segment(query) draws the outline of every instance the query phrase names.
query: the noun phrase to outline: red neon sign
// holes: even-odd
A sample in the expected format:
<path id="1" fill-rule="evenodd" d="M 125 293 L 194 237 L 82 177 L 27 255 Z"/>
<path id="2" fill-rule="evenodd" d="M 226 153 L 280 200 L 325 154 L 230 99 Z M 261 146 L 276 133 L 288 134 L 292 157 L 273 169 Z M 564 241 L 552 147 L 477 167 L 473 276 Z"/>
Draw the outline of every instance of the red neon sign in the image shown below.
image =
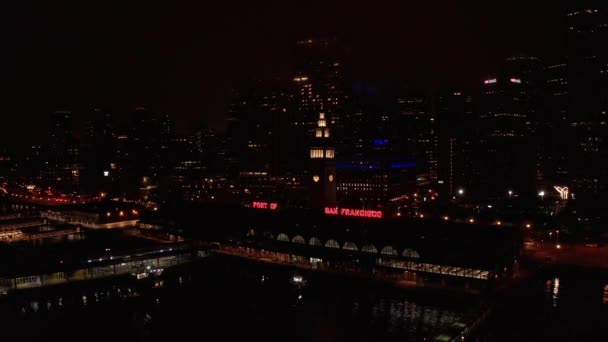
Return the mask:
<path id="1" fill-rule="evenodd" d="M 376 210 L 353 209 L 347 208 L 329 207 L 325 207 L 323 212 L 327 215 L 345 216 L 354 217 L 359 217 L 381 219 L 383 216 L 382 211 Z"/>
<path id="2" fill-rule="evenodd" d="M 272 202 L 259 202 L 256 201 L 252 202 L 252 207 L 258 209 L 263 209 L 276 210 L 278 207 L 278 203 Z"/>

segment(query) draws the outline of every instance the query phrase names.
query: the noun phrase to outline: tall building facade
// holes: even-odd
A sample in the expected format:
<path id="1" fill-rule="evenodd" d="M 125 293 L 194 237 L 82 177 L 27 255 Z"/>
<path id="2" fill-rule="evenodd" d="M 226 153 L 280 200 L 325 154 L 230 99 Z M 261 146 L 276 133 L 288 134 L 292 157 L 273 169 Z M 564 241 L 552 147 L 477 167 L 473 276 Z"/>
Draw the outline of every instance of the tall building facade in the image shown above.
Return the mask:
<path id="1" fill-rule="evenodd" d="M 289 115 L 288 110 L 289 95 L 284 88 L 259 83 L 256 87 L 247 87 L 235 91 L 230 104 L 227 133 L 231 153 L 235 158 L 237 174 L 241 172 L 256 172 L 274 176 L 278 176 L 290 172 L 292 164 L 298 164 L 302 169 L 301 158 L 294 159 L 306 153 L 289 144 L 292 140 L 291 128 L 287 124 Z"/>
<path id="2" fill-rule="evenodd" d="M 536 192 L 535 184 L 536 180 L 536 166 L 537 152 L 531 147 L 531 132 L 529 126 L 529 115 L 526 88 L 521 76 L 508 73 L 500 76 L 487 79 L 483 82 L 480 113 L 480 150 L 477 159 L 480 163 L 480 185 L 478 189 L 481 198 L 503 198 L 510 191 L 522 196 L 531 198 Z"/>
<path id="3" fill-rule="evenodd" d="M 80 163 L 80 149 L 79 142 L 74 138 L 73 129 L 73 114 L 69 111 L 57 111 L 51 114 L 49 135 L 50 141 L 46 155 L 45 167 L 43 171 L 43 180 L 48 185 L 70 190 L 76 188 L 80 185 L 80 181 L 82 166 Z"/>
<path id="4" fill-rule="evenodd" d="M 295 128 L 294 134 L 298 135 L 300 142 L 310 142 L 309 138 L 316 127 L 317 116 L 319 112 L 325 113 L 326 119 L 335 133 L 335 144 L 341 147 L 347 143 L 341 139 L 347 138 L 349 129 L 349 106 L 350 96 L 348 91 L 347 68 L 344 62 L 344 52 L 337 38 L 310 38 L 297 41 L 295 52 L 294 77 L 293 75 L 291 106 L 293 114 L 289 123 Z M 305 149 L 301 143 L 299 149 Z"/>
<path id="5" fill-rule="evenodd" d="M 606 168 L 596 167 L 607 163 L 606 138 L 608 131 L 608 48 L 606 44 L 608 37 L 608 4 L 603 1 L 587 1 L 572 2 L 566 13 L 566 22 L 568 30 L 567 53 L 567 70 L 568 94 L 570 106 L 567 113 L 567 120 L 570 127 L 567 136 L 571 141 L 571 149 L 569 165 L 570 187 L 580 193 L 597 193 L 606 189 L 607 179 L 607 173 Z"/>
<path id="6" fill-rule="evenodd" d="M 393 121 L 398 130 L 398 134 L 395 143 L 400 145 L 399 149 L 404 153 L 411 154 L 416 163 L 417 178 L 424 179 L 424 183 L 435 183 L 438 179 L 438 123 L 435 112 L 432 107 L 432 99 L 427 96 L 404 96 L 397 99 L 397 111 L 396 116 Z"/>
<path id="7" fill-rule="evenodd" d="M 85 124 L 85 128 L 81 145 L 82 150 L 83 172 L 83 186 L 90 190 L 105 190 L 105 182 L 112 167 L 115 150 L 112 117 L 109 112 L 99 108 L 95 108 L 89 114 Z"/>
<path id="8" fill-rule="evenodd" d="M 474 114 L 473 96 L 470 91 L 458 90 L 450 90 L 440 94 L 437 99 L 438 141 L 439 146 L 438 150 L 439 160 L 437 186 L 443 198 L 449 199 L 457 195 L 460 189 L 470 191 L 474 188 L 476 181 L 479 177 L 479 172 L 475 157 L 476 151 L 475 147 L 478 140 L 477 120 Z"/>
<path id="9" fill-rule="evenodd" d="M 305 122 L 313 129 L 317 113 L 323 111 L 332 127 L 341 127 L 344 120 L 345 107 L 348 98 L 345 74 L 344 54 L 337 38 L 317 38 L 300 40 L 296 44 L 296 53 L 295 74 L 293 80 L 296 85 L 296 100 L 295 105 Z"/>

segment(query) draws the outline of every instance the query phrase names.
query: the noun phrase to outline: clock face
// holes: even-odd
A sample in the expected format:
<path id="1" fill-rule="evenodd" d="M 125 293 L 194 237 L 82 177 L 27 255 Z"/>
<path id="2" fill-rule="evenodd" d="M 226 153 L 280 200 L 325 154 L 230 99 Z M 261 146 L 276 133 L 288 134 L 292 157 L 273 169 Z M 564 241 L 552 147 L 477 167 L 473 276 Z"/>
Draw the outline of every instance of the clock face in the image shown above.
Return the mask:
<path id="1" fill-rule="evenodd" d="M 318 182 L 320 178 L 319 177 L 318 175 L 314 175 L 313 177 L 313 181 L 316 183 Z"/>
<path id="2" fill-rule="evenodd" d="M 334 176 L 330 174 L 328 177 L 328 179 L 330 183 L 333 182 L 334 178 Z"/>

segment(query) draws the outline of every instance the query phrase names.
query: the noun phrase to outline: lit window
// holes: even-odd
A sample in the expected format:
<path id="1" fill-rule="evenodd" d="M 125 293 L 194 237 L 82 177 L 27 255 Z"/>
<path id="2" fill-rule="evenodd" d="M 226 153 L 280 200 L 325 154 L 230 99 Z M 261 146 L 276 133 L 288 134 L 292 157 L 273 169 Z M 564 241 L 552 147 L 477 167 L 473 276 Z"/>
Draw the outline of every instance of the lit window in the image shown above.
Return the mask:
<path id="1" fill-rule="evenodd" d="M 320 177 L 318 175 L 315 175 L 313 176 L 313 180 L 316 184 L 320 179 Z"/>
<path id="2" fill-rule="evenodd" d="M 343 247 L 343 249 L 353 251 L 358 251 L 358 249 L 355 243 L 351 242 L 346 242 Z"/>
<path id="3" fill-rule="evenodd" d="M 329 159 L 333 159 L 334 157 L 334 149 L 332 148 L 328 148 L 325 152 L 325 157 Z"/>
<path id="4" fill-rule="evenodd" d="M 374 245 L 366 245 L 362 247 L 362 251 L 368 253 L 379 253 Z"/>
<path id="5" fill-rule="evenodd" d="M 340 247 L 337 241 L 332 239 L 330 239 L 325 243 L 325 247 L 328 248 L 340 248 Z"/>
<path id="6" fill-rule="evenodd" d="M 316 246 L 323 246 L 323 245 L 320 239 L 316 238 L 317 237 L 312 237 L 309 241 L 309 245 Z"/>
<path id="7" fill-rule="evenodd" d="M 382 249 L 381 254 L 384 255 L 398 255 L 397 251 L 392 248 L 392 246 L 386 246 Z"/>
<path id="8" fill-rule="evenodd" d="M 311 148 L 310 153 L 310 157 L 313 159 L 323 158 L 323 149 L 321 148 Z"/>

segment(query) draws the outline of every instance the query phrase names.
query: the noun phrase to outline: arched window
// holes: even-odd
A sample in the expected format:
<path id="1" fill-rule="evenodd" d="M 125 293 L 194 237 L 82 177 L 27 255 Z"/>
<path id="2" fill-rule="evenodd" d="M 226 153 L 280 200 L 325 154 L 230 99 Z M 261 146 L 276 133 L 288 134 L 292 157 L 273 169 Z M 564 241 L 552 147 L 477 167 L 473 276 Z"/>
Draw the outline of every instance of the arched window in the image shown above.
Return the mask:
<path id="1" fill-rule="evenodd" d="M 298 235 L 296 235 L 292 240 L 293 243 L 301 244 L 305 244 L 306 243 L 304 238 L 302 236 Z"/>
<path id="2" fill-rule="evenodd" d="M 340 247 L 337 241 L 332 239 L 330 239 L 325 243 L 325 247 L 328 248 L 340 248 Z"/>
<path id="3" fill-rule="evenodd" d="M 323 246 L 321 240 L 316 237 L 311 237 L 309 241 L 309 245 L 314 246 Z"/>
<path id="4" fill-rule="evenodd" d="M 369 253 L 378 253 L 378 252 L 377 248 L 373 245 L 371 245 L 367 244 L 369 245 L 364 245 L 362 248 L 362 252 Z"/>
<path id="5" fill-rule="evenodd" d="M 392 248 L 394 247 L 390 246 L 386 246 L 381 250 L 381 254 L 384 255 L 389 255 L 394 256 L 398 255 L 397 251 Z"/>
<path id="6" fill-rule="evenodd" d="M 291 241 L 290 240 L 289 237 L 285 234 L 282 233 L 278 235 L 277 238 L 278 241 L 287 242 Z"/>
<path id="7" fill-rule="evenodd" d="M 402 256 L 404 257 L 413 258 L 417 259 L 421 257 L 420 256 L 416 250 L 408 248 L 407 248 L 403 251 Z"/>
<path id="8" fill-rule="evenodd" d="M 351 242 L 346 242 L 343 247 L 343 249 L 353 251 L 358 251 L 358 249 L 355 243 Z"/>

